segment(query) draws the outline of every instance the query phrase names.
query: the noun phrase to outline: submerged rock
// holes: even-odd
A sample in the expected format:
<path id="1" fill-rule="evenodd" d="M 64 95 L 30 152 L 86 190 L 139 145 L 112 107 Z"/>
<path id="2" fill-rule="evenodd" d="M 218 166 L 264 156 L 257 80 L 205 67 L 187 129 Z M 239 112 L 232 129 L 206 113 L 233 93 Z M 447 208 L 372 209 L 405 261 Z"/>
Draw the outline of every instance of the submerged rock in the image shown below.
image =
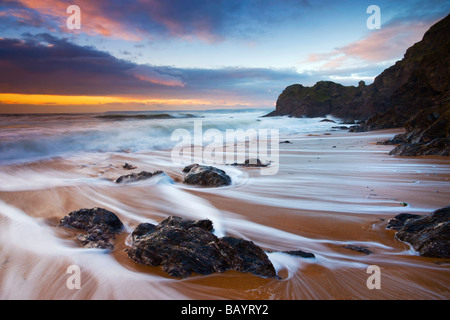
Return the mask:
<path id="1" fill-rule="evenodd" d="M 60 226 L 65 227 L 70 227 L 83 230 L 87 232 L 86 234 L 78 234 L 77 239 L 83 246 L 89 248 L 93 248 L 114 249 L 114 244 L 115 234 L 119 232 L 123 228 L 123 224 L 117 216 L 112 212 L 105 209 L 96 207 L 91 209 L 81 209 L 71 212 L 66 216 L 60 220 Z"/>
<path id="2" fill-rule="evenodd" d="M 135 169 L 137 168 L 132 165 L 127 163 L 125 163 L 122 167 L 127 170 L 130 170 Z"/>
<path id="3" fill-rule="evenodd" d="M 326 122 L 337 123 L 333 120 L 329 119 L 325 118 L 326 119 L 323 119 L 319 122 Z"/>
<path id="4" fill-rule="evenodd" d="M 231 178 L 222 170 L 212 166 L 207 166 L 196 164 L 192 164 L 183 168 L 183 172 L 187 173 L 184 179 L 184 183 L 194 185 L 198 185 L 212 187 L 226 186 L 231 184 Z"/>
<path id="5" fill-rule="evenodd" d="M 346 249 L 352 250 L 358 252 L 363 253 L 367 255 L 374 253 L 365 246 L 353 245 L 349 245 L 342 246 Z"/>
<path id="6" fill-rule="evenodd" d="M 443 208 L 439 209 L 428 215 L 423 216 L 408 214 L 400 214 L 389 220 L 387 228 L 398 230 L 394 237 L 400 240 L 409 243 L 422 256 L 440 258 L 450 258 L 450 206 L 448 206 Z"/>
<path id="7" fill-rule="evenodd" d="M 282 253 L 285 253 L 291 255 L 297 256 L 303 258 L 315 258 L 315 255 L 312 253 L 306 252 L 302 250 L 292 250 L 288 251 L 282 251 Z"/>
<path id="8" fill-rule="evenodd" d="M 216 272 L 223 272 L 227 270 L 234 270 L 252 273 L 256 275 L 268 277 L 276 277 L 276 272 L 272 264 L 263 250 L 250 241 L 229 237 L 219 238 L 212 233 L 212 222 L 206 219 L 196 221 L 184 218 L 172 216 L 164 220 L 157 225 L 147 224 L 140 224 L 133 233 L 131 248 L 127 250 L 129 258 L 137 263 L 152 266 L 159 266 L 170 275 L 174 277 L 185 278 L 194 273 L 205 275 Z"/>
<path id="9" fill-rule="evenodd" d="M 260 159 L 256 159 L 252 158 L 254 159 L 248 159 L 243 162 L 245 163 L 234 163 L 230 165 L 235 166 L 253 167 L 265 167 L 269 166 L 270 162 L 263 163 Z"/>

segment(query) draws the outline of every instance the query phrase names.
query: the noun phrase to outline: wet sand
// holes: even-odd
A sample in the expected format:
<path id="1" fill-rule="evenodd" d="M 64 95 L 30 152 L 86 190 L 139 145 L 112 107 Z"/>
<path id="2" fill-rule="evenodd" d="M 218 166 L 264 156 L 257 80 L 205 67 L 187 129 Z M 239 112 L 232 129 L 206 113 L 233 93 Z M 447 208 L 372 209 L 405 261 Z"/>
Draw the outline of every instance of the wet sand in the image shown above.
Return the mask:
<path id="1" fill-rule="evenodd" d="M 327 134 L 301 135 L 281 137 L 280 141 L 289 140 L 291 144 L 280 144 L 279 173 L 272 176 L 260 175 L 260 168 L 222 167 L 233 177 L 233 186 L 210 189 L 182 185 L 182 167 L 171 165 L 169 152 L 145 154 L 119 153 L 81 155 L 77 158 L 58 158 L 26 165 L 4 166 L 0 174 L 3 184 L 0 191 L 0 299 L 320 299 L 450 299 L 450 261 L 420 257 L 408 245 L 394 239 L 394 231 L 385 229 L 388 219 L 402 212 L 425 214 L 450 204 L 450 159 L 441 157 L 398 158 L 387 155 L 393 147 L 375 144 L 392 137 L 400 130 L 383 130 L 368 133 L 351 133 L 336 131 Z M 217 235 L 233 235 L 251 240 L 265 249 L 282 279 L 274 280 L 234 271 L 204 276 L 195 275 L 187 279 L 173 279 L 158 267 L 139 266 L 126 257 L 127 238 L 135 226 L 142 222 L 158 222 L 169 215 L 212 219 Z M 71 211 L 96 206 L 103 207 L 116 213 L 126 226 L 124 232 L 117 237 L 115 250 L 110 254 L 102 250 L 80 248 L 73 238 L 77 231 L 57 228 L 59 220 Z M 163 170 L 174 182 L 154 181 L 118 186 L 112 182 L 118 176 L 132 172 L 122 169 L 123 162 L 131 163 L 138 168 L 134 172 Z M 70 290 L 65 284 L 69 276 L 65 269 L 74 263 L 81 268 L 81 289 Z M 366 268 L 375 264 L 381 269 L 381 289 L 368 289 L 366 282 L 369 276 Z M 315 253 L 316 259 L 299 258 L 273 251 L 299 250 Z M 369 255 L 344 248 L 347 243 L 366 247 L 373 253 Z"/>

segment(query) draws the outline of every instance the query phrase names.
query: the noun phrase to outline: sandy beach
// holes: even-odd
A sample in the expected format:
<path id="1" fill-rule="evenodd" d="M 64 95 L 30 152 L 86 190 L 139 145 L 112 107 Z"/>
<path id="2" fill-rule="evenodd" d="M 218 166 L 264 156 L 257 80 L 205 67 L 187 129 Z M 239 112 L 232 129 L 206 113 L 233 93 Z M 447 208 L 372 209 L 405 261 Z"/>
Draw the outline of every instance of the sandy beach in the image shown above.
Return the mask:
<path id="1" fill-rule="evenodd" d="M 156 152 L 136 155 L 132 153 L 113 153 L 67 158 L 57 157 L 28 164 L 4 165 L 0 173 L 3 184 L 0 193 L 0 299 L 327 299 L 450 299 L 450 279 L 449 260 L 419 257 L 407 244 L 395 239 L 394 231 L 385 229 L 388 219 L 402 212 L 425 214 L 448 205 L 450 194 L 450 161 L 444 157 L 399 158 L 387 155 L 393 147 L 375 143 L 391 138 L 402 130 L 383 130 L 364 133 L 351 133 L 339 131 L 283 136 L 279 139 L 292 142 L 280 144 L 279 173 L 271 176 L 260 175 L 259 168 L 221 166 L 234 178 L 231 186 L 216 188 L 201 188 L 182 184 L 182 167 L 171 164 L 169 152 Z M 266 251 L 281 279 L 270 279 L 235 271 L 203 276 L 198 274 L 183 280 L 172 278 L 158 267 L 141 266 L 130 260 L 124 250 L 129 246 L 129 234 L 141 222 L 157 223 L 171 214 L 196 219 L 212 219 L 216 234 L 238 236 L 252 241 Z M 103 250 L 81 248 L 74 238 L 78 231 L 58 227 L 59 220 L 73 210 L 94 207 L 102 207 L 115 212 L 125 225 L 124 231 L 117 237 L 114 252 L 108 253 Z M 127 185 L 116 185 L 113 180 L 126 172 L 121 166 L 126 162 L 131 163 L 141 171 L 163 170 L 173 181 L 162 179 Z M 78 265 L 81 271 L 81 289 L 71 290 L 65 285 L 69 275 L 66 271 L 69 265 Z M 381 288 L 370 290 L 366 284 L 368 277 L 367 268 L 375 264 L 381 269 Z M 299 249 L 313 253 L 316 258 L 306 259 L 284 254 L 278 251 Z M 368 254 L 344 248 L 347 244 L 365 247 L 372 252 Z"/>

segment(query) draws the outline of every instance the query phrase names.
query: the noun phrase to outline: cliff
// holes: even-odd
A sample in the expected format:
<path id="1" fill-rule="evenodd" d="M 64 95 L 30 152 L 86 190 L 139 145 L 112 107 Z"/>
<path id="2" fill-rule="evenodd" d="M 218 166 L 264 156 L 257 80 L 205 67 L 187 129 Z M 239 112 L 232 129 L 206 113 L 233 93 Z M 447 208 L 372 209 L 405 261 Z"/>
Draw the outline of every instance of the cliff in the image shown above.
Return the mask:
<path id="1" fill-rule="evenodd" d="M 363 119 L 368 117 L 369 113 L 365 110 L 359 107 L 363 100 L 363 93 L 367 90 L 363 81 L 358 87 L 350 86 L 344 86 L 340 84 L 329 81 L 320 81 L 312 87 L 305 87 L 299 84 L 295 84 L 287 87 L 279 97 L 276 104 L 276 110 L 266 116 L 282 116 L 287 115 L 295 117 L 323 117 L 329 114 L 340 118 Z"/>
<path id="2" fill-rule="evenodd" d="M 428 134 L 419 134 L 418 131 L 427 129 L 425 125 L 431 125 L 436 121 L 438 126 L 445 131 L 439 133 L 439 139 L 449 139 L 449 127 L 450 120 L 448 111 L 450 98 L 449 90 L 450 60 L 450 14 L 435 24 L 426 32 L 421 41 L 415 44 L 407 50 L 402 60 L 382 72 L 371 85 L 366 86 L 362 81 L 358 87 L 341 85 L 333 82 L 325 81 L 318 82 L 312 87 L 305 87 L 298 84 L 287 87 L 279 96 L 276 105 L 276 110 L 266 116 L 278 116 L 287 115 L 295 117 L 323 117 L 330 115 L 347 120 L 365 120 L 362 124 L 351 129 L 355 131 L 361 131 L 388 128 L 405 127 L 408 133 L 402 141 L 409 144 L 420 143 L 431 143 L 434 139 Z M 426 124 L 417 120 L 419 115 L 428 119 Z M 440 140 L 439 146 L 449 146 L 448 142 Z M 417 136 L 428 136 L 425 140 Z M 403 155 L 401 151 L 398 155 Z"/>

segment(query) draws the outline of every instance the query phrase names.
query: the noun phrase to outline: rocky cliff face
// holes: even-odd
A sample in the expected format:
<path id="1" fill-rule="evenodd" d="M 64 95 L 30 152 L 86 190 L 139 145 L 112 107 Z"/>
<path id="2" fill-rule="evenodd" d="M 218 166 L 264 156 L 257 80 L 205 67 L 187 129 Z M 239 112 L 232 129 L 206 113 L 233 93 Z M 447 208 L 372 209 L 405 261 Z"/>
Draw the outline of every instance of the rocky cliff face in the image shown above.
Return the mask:
<path id="1" fill-rule="evenodd" d="M 426 109 L 431 109 L 435 106 L 444 104 L 449 101 L 450 49 L 450 14 L 448 16 L 431 27 L 425 34 L 422 40 L 411 47 L 406 52 L 403 59 L 381 73 L 375 80 L 370 91 L 367 104 L 378 104 L 378 112 L 372 115 L 366 122 L 365 129 L 373 129 L 403 126 L 417 113 Z"/>
<path id="2" fill-rule="evenodd" d="M 319 82 L 312 87 L 304 87 L 300 85 L 293 85 L 286 88 L 277 100 L 276 110 L 266 116 L 274 116 L 287 115 L 297 117 L 323 117 L 331 115 L 348 120 L 366 120 L 359 126 L 352 129 L 356 131 L 360 131 L 387 128 L 393 128 L 406 126 L 408 139 L 405 143 L 424 143 L 423 139 L 417 137 L 427 136 L 427 144 L 434 140 L 429 134 L 429 128 L 422 122 L 418 120 L 417 115 L 430 119 L 426 124 L 431 125 L 432 119 L 438 123 L 433 125 L 447 131 L 439 132 L 439 139 L 449 139 L 449 127 L 450 120 L 448 111 L 450 100 L 449 87 L 450 63 L 450 14 L 448 16 L 435 24 L 426 32 L 422 40 L 408 49 L 402 59 L 376 77 L 373 84 L 366 86 L 362 83 L 357 87 L 344 86 L 331 82 Z M 439 145 L 448 145 L 448 141 L 440 140 Z M 428 130 L 428 134 L 420 134 L 419 130 Z"/>

